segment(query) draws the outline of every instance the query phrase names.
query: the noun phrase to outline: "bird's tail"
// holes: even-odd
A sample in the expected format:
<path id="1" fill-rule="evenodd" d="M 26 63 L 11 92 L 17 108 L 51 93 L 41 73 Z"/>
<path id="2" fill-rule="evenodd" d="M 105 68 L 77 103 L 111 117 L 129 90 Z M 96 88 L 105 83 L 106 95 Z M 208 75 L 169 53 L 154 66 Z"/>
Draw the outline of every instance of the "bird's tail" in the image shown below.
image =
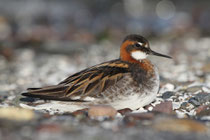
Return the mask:
<path id="1" fill-rule="evenodd" d="M 68 87 L 63 85 L 54 85 L 56 86 L 51 86 L 40 88 L 29 88 L 28 87 L 27 92 L 22 93 L 23 96 L 32 97 L 48 100 L 62 100 L 69 101 L 70 99 L 71 98 L 66 98 L 65 95 L 66 91 Z"/>

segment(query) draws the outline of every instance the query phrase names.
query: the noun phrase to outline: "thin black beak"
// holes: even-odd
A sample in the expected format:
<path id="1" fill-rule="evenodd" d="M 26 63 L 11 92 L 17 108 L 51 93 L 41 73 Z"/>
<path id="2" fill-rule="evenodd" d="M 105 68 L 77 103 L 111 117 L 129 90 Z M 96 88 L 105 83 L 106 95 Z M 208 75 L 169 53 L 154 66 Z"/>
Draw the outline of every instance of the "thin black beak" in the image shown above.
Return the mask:
<path id="1" fill-rule="evenodd" d="M 150 50 L 150 54 L 153 55 L 154 55 L 167 58 L 172 59 L 172 57 L 162 54 L 158 53 L 154 51 Z"/>

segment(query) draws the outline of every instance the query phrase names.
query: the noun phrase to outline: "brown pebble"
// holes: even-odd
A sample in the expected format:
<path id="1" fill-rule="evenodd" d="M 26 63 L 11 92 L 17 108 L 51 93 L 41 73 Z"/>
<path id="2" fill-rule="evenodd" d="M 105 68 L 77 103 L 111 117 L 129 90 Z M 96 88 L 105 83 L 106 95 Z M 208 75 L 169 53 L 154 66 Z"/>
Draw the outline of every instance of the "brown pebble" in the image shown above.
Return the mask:
<path id="1" fill-rule="evenodd" d="M 163 102 L 155 106 L 152 111 L 159 112 L 163 113 L 170 114 L 173 112 L 172 102 L 170 101 L 167 101 Z"/>
<path id="2" fill-rule="evenodd" d="M 122 115 L 125 115 L 132 112 L 132 110 L 128 108 L 123 109 L 117 111 Z"/>
<path id="3" fill-rule="evenodd" d="M 167 131 L 183 133 L 190 132 L 197 132 L 201 133 L 202 132 L 206 132 L 208 129 L 205 125 L 199 122 L 193 120 L 187 119 L 179 119 L 167 118 L 164 118 L 157 120 L 155 124 L 153 126 L 156 130 L 163 131 Z"/>
<path id="4" fill-rule="evenodd" d="M 86 108 L 84 109 L 79 110 L 72 112 L 73 117 L 74 116 L 83 115 L 85 116 L 87 114 L 88 108 Z"/>
<path id="5" fill-rule="evenodd" d="M 126 115 L 123 120 L 126 124 L 128 126 L 135 126 L 136 125 L 138 121 L 145 120 L 152 120 L 154 118 L 154 114 L 151 112 L 147 112 L 149 113 L 132 113 L 126 114 Z"/>
<path id="6" fill-rule="evenodd" d="M 43 116 L 43 118 L 47 118 L 48 119 L 52 117 L 54 115 L 50 115 L 49 113 L 44 113 Z"/>
<path id="7" fill-rule="evenodd" d="M 136 120 L 149 120 L 153 119 L 154 115 L 153 113 L 150 112 L 146 113 L 131 113 L 125 116 L 127 117 L 131 117 Z"/>
<path id="8" fill-rule="evenodd" d="M 196 109 L 195 111 L 197 115 L 198 114 L 203 111 L 207 109 L 209 107 L 206 105 L 202 105 L 197 108 Z"/>
<path id="9" fill-rule="evenodd" d="M 199 107 L 195 110 L 196 112 L 196 116 L 201 117 L 205 116 L 209 116 L 210 114 L 210 106 L 208 105 L 204 105 Z"/>
<path id="10" fill-rule="evenodd" d="M 117 114 L 117 110 L 114 108 L 110 106 L 106 105 L 93 105 L 95 106 L 91 106 L 88 111 L 88 115 L 90 118 L 105 117 L 109 117 L 114 118 L 116 115 Z"/>

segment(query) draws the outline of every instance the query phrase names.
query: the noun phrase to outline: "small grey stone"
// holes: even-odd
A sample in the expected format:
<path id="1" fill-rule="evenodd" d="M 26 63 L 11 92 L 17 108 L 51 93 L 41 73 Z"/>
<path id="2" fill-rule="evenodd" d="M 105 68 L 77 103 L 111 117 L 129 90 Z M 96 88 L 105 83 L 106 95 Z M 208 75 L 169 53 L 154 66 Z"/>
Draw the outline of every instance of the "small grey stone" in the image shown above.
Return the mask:
<path id="1" fill-rule="evenodd" d="M 199 101 L 194 97 L 193 97 L 191 98 L 190 98 L 188 102 L 190 103 L 196 107 L 197 107 L 201 105 Z"/>
<path id="2" fill-rule="evenodd" d="M 168 92 L 163 93 L 162 97 L 163 99 L 167 99 L 174 95 L 174 92 L 170 91 L 166 91 Z"/>
<path id="3" fill-rule="evenodd" d="M 201 104 L 206 102 L 210 101 L 210 94 L 201 92 L 202 93 L 198 93 L 195 97 L 195 99 L 201 103 Z"/>
<path id="4" fill-rule="evenodd" d="M 190 87 L 187 89 L 187 93 L 188 92 L 194 93 L 200 90 L 202 90 L 202 86 L 192 86 L 194 87 Z"/>

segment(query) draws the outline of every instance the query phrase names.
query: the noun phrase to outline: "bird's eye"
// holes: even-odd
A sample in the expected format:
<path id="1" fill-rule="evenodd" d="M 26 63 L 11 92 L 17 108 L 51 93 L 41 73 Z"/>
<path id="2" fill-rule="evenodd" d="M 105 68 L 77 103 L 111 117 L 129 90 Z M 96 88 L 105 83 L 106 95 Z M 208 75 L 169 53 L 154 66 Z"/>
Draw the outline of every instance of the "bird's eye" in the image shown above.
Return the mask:
<path id="1" fill-rule="evenodd" d="M 136 47 L 140 47 L 142 46 L 138 43 L 136 43 L 135 45 Z"/>

